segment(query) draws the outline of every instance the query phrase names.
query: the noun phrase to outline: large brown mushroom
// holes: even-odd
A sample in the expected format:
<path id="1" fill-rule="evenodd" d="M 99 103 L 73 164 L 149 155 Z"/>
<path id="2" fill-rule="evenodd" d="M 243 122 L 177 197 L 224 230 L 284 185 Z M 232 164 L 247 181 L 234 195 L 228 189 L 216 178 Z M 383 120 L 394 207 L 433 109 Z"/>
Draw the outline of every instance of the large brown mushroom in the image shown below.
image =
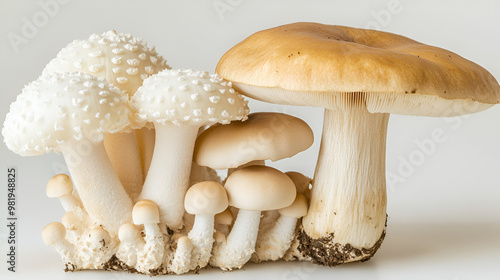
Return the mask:
<path id="1" fill-rule="evenodd" d="M 233 82 L 233 87 L 243 94 L 256 99 L 273 103 L 325 107 L 323 132 L 320 150 L 313 183 L 311 203 L 308 213 L 304 218 L 299 238 L 301 242 L 299 250 L 316 263 L 332 266 L 348 262 L 366 260 L 372 257 L 379 247 L 385 235 L 386 207 L 385 149 L 387 125 L 390 113 L 424 116 L 455 116 L 482 111 L 500 102 L 500 87 L 492 75 L 482 67 L 449 51 L 420 43 L 402 36 L 384 32 L 312 23 L 295 23 L 257 32 L 232 48 L 220 60 L 215 71 L 222 77 Z"/>

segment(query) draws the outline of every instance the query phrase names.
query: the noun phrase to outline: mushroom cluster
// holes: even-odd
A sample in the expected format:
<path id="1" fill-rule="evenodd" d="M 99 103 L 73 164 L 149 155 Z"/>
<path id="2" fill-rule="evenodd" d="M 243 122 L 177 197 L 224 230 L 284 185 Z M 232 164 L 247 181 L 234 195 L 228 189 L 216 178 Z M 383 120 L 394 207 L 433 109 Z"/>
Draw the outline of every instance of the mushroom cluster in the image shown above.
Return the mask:
<path id="1" fill-rule="evenodd" d="M 86 40 L 76 40 L 65 47 L 45 68 L 41 76 L 26 86 L 11 105 L 2 130 L 6 147 L 22 156 L 40 155 L 52 151 L 61 152 L 71 174 L 57 174 L 47 182 L 46 193 L 49 198 L 58 198 L 65 212 L 60 221 L 48 224 L 42 231 L 42 240 L 59 253 L 68 271 L 89 269 L 120 270 L 150 275 L 181 274 L 211 266 L 226 270 L 240 269 L 249 261 L 301 260 L 329 266 L 370 259 L 380 246 L 385 235 L 386 220 L 385 165 L 385 142 L 389 113 L 436 116 L 450 116 L 482 111 L 500 102 L 500 86 L 487 70 L 451 52 L 419 43 L 404 37 L 384 32 L 310 23 L 296 23 L 258 32 L 229 50 L 220 60 L 215 73 L 173 68 L 141 39 L 112 31 L 92 35 Z M 256 99 L 274 103 L 325 107 L 321 147 L 313 180 L 298 172 L 284 172 L 266 165 L 266 161 L 275 161 L 292 157 L 310 147 L 314 140 L 313 131 L 303 120 L 286 114 L 262 112 L 249 114 L 248 101 L 238 92 Z"/>

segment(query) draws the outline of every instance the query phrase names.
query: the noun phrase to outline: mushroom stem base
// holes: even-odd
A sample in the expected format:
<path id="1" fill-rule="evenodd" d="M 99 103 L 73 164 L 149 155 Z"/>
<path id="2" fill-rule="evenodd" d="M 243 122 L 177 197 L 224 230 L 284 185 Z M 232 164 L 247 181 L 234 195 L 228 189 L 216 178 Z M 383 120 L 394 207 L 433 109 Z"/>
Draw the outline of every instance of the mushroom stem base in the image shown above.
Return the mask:
<path id="1" fill-rule="evenodd" d="M 308 236 L 305 232 L 303 228 L 301 228 L 298 233 L 299 245 L 297 249 L 303 256 L 307 256 L 310 261 L 315 264 L 331 267 L 351 262 L 362 262 L 367 261 L 373 257 L 380 247 L 386 235 L 386 230 L 384 230 L 375 244 L 369 248 L 361 248 L 355 247 L 348 243 L 346 244 L 341 244 L 334 241 L 334 236 L 333 232 L 330 236 L 315 239 Z"/>
<path id="2" fill-rule="evenodd" d="M 334 265 L 342 263 L 365 260 L 377 249 L 385 228 L 387 197 L 386 199 L 385 156 L 386 136 L 389 114 L 371 114 L 366 108 L 363 95 L 345 95 L 346 106 L 341 110 L 325 110 L 325 116 L 320 151 L 312 186 L 310 207 L 302 222 L 303 232 L 310 239 L 304 239 L 302 245 L 302 252 L 312 258 L 324 254 L 325 265 Z M 324 249 L 318 248 L 319 244 L 324 244 Z M 371 252 L 364 254 L 363 250 Z"/>

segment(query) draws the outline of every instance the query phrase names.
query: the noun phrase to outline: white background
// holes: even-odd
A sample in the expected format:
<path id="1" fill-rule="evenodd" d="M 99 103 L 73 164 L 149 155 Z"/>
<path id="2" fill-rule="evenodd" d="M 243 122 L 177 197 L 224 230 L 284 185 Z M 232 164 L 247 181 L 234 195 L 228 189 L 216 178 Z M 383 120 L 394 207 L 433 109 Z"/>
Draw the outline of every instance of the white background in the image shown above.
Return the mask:
<path id="1" fill-rule="evenodd" d="M 0 118 L 2 124 L 9 106 L 24 85 L 37 78 L 46 64 L 58 51 L 72 40 L 86 38 L 92 33 L 99 33 L 112 29 L 144 38 L 175 68 L 190 68 L 213 71 L 219 59 L 225 51 L 254 32 L 286 23 L 306 21 L 380 29 L 404 35 L 422 42 L 451 50 L 485 67 L 496 77 L 500 78 L 500 1 L 429 1 L 393 0 L 363 1 L 255 1 L 246 0 L 170 1 L 66 1 L 58 6 L 58 10 L 48 15 L 39 4 L 50 0 L 28 1 L 2 0 L 0 6 L 0 87 L 1 91 Z M 500 279 L 500 106 L 466 117 L 449 119 L 399 116 L 390 116 L 387 149 L 387 173 L 399 176 L 399 181 L 388 181 L 388 210 L 389 218 L 386 241 L 373 260 L 360 264 L 350 264 L 335 268 L 324 268 L 305 263 L 270 263 L 245 266 L 244 271 L 224 273 L 214 269 L 201 271 L 200 275 L 187 275 L 183 279 L 222 279 L 232 277 L 236 279 L 321 279 L 346 277 L 350 279 L 430 279 L 451 280 L 474 279 Z M 107 272 L 63 273 L 58 253 L 42 244 L 39 231 L 48 223 L 59 220 L 64 212 L 58 202 L 45 197 L 45 183 L 64 167 L 62 157 L 55 154 L 26 158 L 16 155 L 0 144 L 0 220 L 0 261 L 0 279 L 150 279 L 144 276 Z M 278 111 L 302 117 L 314 129 L 316 139 L 313 147 L 293 158 L 271 164 L 284 171 L 295 170 L 313 176 L 321 133 L 323 109 L 319 108 L 287 107 L 251 101 L 251 111 Z M 6 168 L 15 165 L 18 169 L 18 260 L 16 273 L 7 272 L 4 258 L 7 253 L 6 239 Z M 443 130 L 445 142 L 435 144 L 433 151 L 423 157 L 416 142 L 430 139 L 434 129 Z M 39 25 L 34 33 L 22 35 L 27 21 Z M 15 34 L 25 39 L 17 46 L 8 39 Z"/>

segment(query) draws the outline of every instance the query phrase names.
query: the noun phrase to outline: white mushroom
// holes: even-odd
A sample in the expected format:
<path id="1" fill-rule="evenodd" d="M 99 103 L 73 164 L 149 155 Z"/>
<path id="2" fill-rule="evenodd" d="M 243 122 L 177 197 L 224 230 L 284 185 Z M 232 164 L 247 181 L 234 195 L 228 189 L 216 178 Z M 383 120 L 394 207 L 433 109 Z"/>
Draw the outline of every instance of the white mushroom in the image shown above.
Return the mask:
<path id="1" fill-rule="evenodd" d="M 100 34 L 92 34 L 87 40 L 75 40 L 62 49 L 54 59 L 49 62 L 43 71 L 43 75 L 55 73 L 73 72 L 77 71 L 90 74 L 97 77 L 105 78 L 107 82 L 114 85 L 122 90 L 124 95 L 132 96 L 141 85 L 144 79 L 168 67 L 165 60 L 152 48 L 148 47 L 145 41 L 130 34 L 118 33 L 113 30 Z M 143 183 L 143 176 L 140 156 L 135 133 L 127 127 L 117 133 L 107 134 L 105 138 L 104 143 L 114 169 L 130 197 L 135 200 L 140 193 Z"/>
<path id="2" fill-rule="evenodd" d="M 229 234 L 230 226 L 232 225 L 233 219 L 233 215 L 229 207 L 222 212 L 215 215 L 215 229 L 226 236 Z"/>
<path id="3" fill-rule="evenodd" d="M 210 262 L 211 265 L 219 267 L 224 270 L 230 270 L 234 268 L 241 268 L 250 258 L 254 252 L 258 233 L 261 211 L 273 210 L 283 208 L 289 206 L 294 201 L 296 192 L 292 181 L 283 173 L 273 168 L 264 166 L 250 166 L 238 170 L 231 174 L 227 179 L 225 186 L 229 200 L 229 205 L 239 208 L 238 214 L 234 224 L 226 242 L 215 247 L 213 251 L 213 256 Z"/>
<path id="4" fill-rule="evenodd" d="M 85 233 L 85 246 L 81 246 L 79 249 L 79 257 L 82 261 L 82 269 L 101 269 L 105 266 L 103 265 L 108 262 L 116 252 L 118 243 L 110 236 L 108 232 L 101 227 L 97 227 L 92 229 L 91 229 Z"/>
<path id="5" fill-rule="evenodd" d="M 183 274 L 188 272 L 191 268 L 191 261 L 193 246 L 190 239 L 185 236 L 181 236 L 177 241 L 175 253 L 171 263 L 168 268 L 169 272 L 177 274 Z"/>
<path id="6" fill-rule="evenodd" d="M 195 221 L 193 227 L 189 232 L 188 237 L 191 241 L 193 246 L 191 269 L 196 269 L 205 267 L 210 259 L 214 238 L 214 215 L 224 211 L 228 206 L 228 200 L 226 192 L 223 186 L 217 182 L 209 181 L 204 181 L 196 184 L 189 188 L 185 197 L 185 208 L 188 213 L 195 215 Z"/>
<path id="7" fill-rule="evenodd" d="M 50 198 L 59 198 L 61 204 L 66 212 L 72 211 L 82 207 L 81 206 L 80 201 L 75 198 L 72 193 L 73 191 L 73 186 L 71 180 L 68 175 L 64 174 L 59 174 L 52 177 L 47 184 L 46 189 L 46 195 Z"/>
<path id="8" fill-rule="evenodd" d="M 261 261 L 270 260 L 274 261 L 282 258 L 288 249 L 289 249 L 295 234 L 295 231 L 298 219 L 306 215 L 307 213 L 307 199 L 303 194 L 297 193 L 295 200 L 290 206 L 278 210 L 280 215 L 271 229 L 265 232 L 262 236 L 259 234 L 258 241 L 256 245 L 256 249 L 255 254 L 257 261 Z"/>
<path id="9" fill-rule="evenodd" d="M 231 88 L 231 84 L 224 81 L 217 76 L 206 72 L 187 70 L 165 70 L 144 80 L 144 85 L 138 89 L 136 93 L 131 99 L 131 106 L 134 111 L 135 122 L 154 122 L 156 134 L 156 142 L 151 165 L 140 197 L 154 201 L 160 208 L 160 221 L 175 230 L 182 228 L 183 206 L 184 197 L 188 187 L 194 146 L 198 130 L 202 126 L 219 122 L 226 124 L 233 120 L 245 119 L 248 112 L 247 102 Z"/>
<path id="10" fill-rule="evenodd" d="M 140 234 L 140 230 L 132 223 L 126 223 L 120 227 L 118 236 L 120 241 L 116 256 L 127 265 L 131 267 L 135 267 L 137 263 L 138 252 L 143 250 L 145 243 L 143 239 Z"/>
<path id="11" fill-rule="evenodd" d="M 148 200 L 141 200 L 135 204 L 132 212 L 134 224 L 139 225 L 144 225 L 145 243 L 143 250 L 139 254 L 137 267 L 139 271 L 146 273 L 151 270 L 159 268 L 162 262 L 165 251 L 165 243 L 163 239 L 163 235 L 158 225 L 159 221 L 159 214 L 157 205 L 153 202 Z"/>
<path id="12" fill-rule="evenodd" d="M 47 246 L 53 246 L 60 255 L 64 264 L 73 264 L 75 258 L 75 254 L 76 250 L 73 244 L 70 243 L 65 239 L 66 235 L 66 230 L 63 224 L 58 222 L 54 222 L 47 225 L 42 231 L 42 238 L 44 242 Z"/>
<path id="13" fill-rule="evenodd" d="M 120 225 L 129 221 L 131 217 L 132 203 L 117 177 L 106 153 L 102 141 L 105 133 L 112 133 L 120 130 L 129 125 L 129 111 L 126 98 L 122 96 L 118 89 L 107 84 L 104 79 L 81 73 L 65 73 L 43 76 L 26 86 L 23 91 L 11 105 L 10 110 L 6 117 L 2 131 L 7 148 L 23 156 L 38 155 L 54 150 L 62 152 L 74 183 L 77 189 L 83 205 L 93 221 L 104 226 L 112 236 L 116 236 Z"/>

